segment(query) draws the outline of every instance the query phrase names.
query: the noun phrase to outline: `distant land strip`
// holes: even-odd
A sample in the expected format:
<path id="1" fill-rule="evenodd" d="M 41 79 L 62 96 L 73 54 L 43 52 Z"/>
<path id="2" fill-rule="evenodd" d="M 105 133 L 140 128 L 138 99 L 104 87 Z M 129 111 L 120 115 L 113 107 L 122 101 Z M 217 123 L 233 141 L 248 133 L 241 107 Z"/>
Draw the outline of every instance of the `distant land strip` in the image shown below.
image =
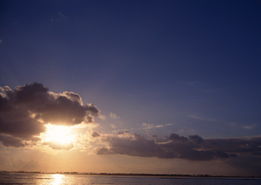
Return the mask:
<path id="1" fill-rule="evenodd" d="M 93 172 L 62 172 L 58 171 L 54 172 L 50 172 L 32 171 L 8 171 L 2 170 L 1 172 L 0 170 L 0 174 L 9 173 L 22 173 L 41 174 L 58 174 L 77 175 L 97 175 L 116 176 L 151 176 L 167 178 L 205 178 L 219 178 L 234 179 L 234 178 L 243 180 L 244 178 L 245 180 L 252 179 L 261 179 L 261 176 L 235 176 L 217 175 L 199 174 L 160 174 L 142 173 L 107 173 L 103 172 L 99 173 Z"/>

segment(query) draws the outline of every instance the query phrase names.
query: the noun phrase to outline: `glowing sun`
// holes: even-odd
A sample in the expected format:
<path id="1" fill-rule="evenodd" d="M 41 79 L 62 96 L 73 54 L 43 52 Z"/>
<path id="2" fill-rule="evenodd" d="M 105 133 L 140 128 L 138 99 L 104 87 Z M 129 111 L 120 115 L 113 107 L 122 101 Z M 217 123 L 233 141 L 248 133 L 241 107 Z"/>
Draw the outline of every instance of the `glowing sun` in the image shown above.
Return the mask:
<path id="1" fill-rule="evenodd" d="M 50 124 L 46 124 L 46 130 L 44 134 L 43 132 L 42 138 L 43 142 L 57 144 L 55 145 L 60 145 L 64 146 L 69 145 L 74 143 L 76 139 L 76 134 L 71 126 L 56 125 Z"/>

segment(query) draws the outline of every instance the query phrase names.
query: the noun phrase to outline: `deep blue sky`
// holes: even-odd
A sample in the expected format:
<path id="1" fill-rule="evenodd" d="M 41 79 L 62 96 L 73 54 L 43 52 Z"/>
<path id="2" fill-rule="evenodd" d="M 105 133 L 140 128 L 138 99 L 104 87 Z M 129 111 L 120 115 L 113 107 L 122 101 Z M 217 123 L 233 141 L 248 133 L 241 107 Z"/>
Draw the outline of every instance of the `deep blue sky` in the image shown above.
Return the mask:
<path id="1" fill-rule="evenodd" d="M 80 93 L 86 102 L 95 103 L 106 116 L 112 111 L 121 117 L 117 120 L 105 119 L 104 124 L 116 123 L 121 128 L 142 128 L 141 123 L 164 124 L 169 123 L 174 125 L 152 131 L 159 133 L 167 134 L 171 132 L 175 132 L 186 135 L 194 133 L 209 137 L 225 137 L 261 135 L 261 1 L 248 0 L 212 1 L 207 0 L 175 1 L 67 1 L 62 0 L 26 1 L 0 0 L 0 85 L 16 86 L 36 81 L 41 83 L 55 91 L 70 90 Z"/>

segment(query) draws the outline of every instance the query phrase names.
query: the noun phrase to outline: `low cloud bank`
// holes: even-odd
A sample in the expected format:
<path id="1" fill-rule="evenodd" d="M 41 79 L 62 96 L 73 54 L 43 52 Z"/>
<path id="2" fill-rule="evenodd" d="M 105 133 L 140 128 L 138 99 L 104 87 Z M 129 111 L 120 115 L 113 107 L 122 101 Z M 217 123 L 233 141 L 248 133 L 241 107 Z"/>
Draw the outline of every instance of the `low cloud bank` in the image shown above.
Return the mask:
<path id="1" fill-rule="evenodd" d="M 205 139 L 200 136 L 196 135 L 187 137 L 181 136 L 174 133 L 169 136 L 165 138 L 161 138 L 155 137 L 149 139 L 143 136 L 137 134 L 133 134 L 126 132 L 124 133 L 120 133 L 116 135 L 108 135 L 100 136 L 102 140 L 106 143 L 106 146 L 99 149 L 97 153 L 100 154 L 120 154 L 134 156 L 147 157 L 170 158 L 177 158 L 189 160 L 205 161 L 208 160 L 223 159 L 234 158 L 242 156 L 250 156 L 261 157 L 261 137 L 241 138 L 213 139 Z"/>
<path id="2" fill-rule="evenodd" d="M 44 124 L 48 123 L 57 124 L 73 125 L 76 124 L 93 122 L 94 117 L 98 115 L 99 111 L 95 105 L 91 104 L 84 104 L 79 94 L 72 92 L 66 91 L 59 93 L 51 91 L 39 83 L 33 83 L 11 89 L 9 86 L 0 87 L 0 142 L 6 146 L 23 146 L 25 141 L 37 139 L 35 137 L 45 130 Z"/>

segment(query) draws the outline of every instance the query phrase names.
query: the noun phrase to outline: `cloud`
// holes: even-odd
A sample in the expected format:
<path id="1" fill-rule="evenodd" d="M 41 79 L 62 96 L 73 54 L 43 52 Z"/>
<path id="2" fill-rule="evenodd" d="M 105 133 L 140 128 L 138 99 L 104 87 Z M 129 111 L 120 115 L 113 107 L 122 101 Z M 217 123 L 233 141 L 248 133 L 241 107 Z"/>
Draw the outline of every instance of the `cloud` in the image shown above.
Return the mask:
<path id="1" fill-rule="evenodd" d="M 188 115 L 188 117 L 193 119 L 196 120 L 204 121 L 211 122 L 217 122 L 217 120 L 212 118 L 205 117 L 194 114 L 190 115 Z"/>
<path id="2" fill-rule="evenodd" d="M 243 125 L 242 128 L 245 129 L 250 130 L 255 128 L 257 126 L 254 124 L 250 124 L 246 125 Z"/>
<path id="3" fill-rule="evenodd" d="M 165 124 L 157 124 L 157 125 L 150 123 L 142 123 L 142 125 L 143 129 L 147 130 L 161 128 L 172 126 L 174 124 L 169 123 Z"/>
<path id="4" fill-rule="evenodd" d="M 119 119 L 120 117 L 115 113 L 110 112 L 109 116 L 111 117 L 109 118 L 115 119 Z"/>
<path id="5" fill-rule="evenodd" d="M 63 145 L 50 142 L 47 142 L 43 144 L 46 145 L 53 149 L 58 150 L 69 150 L 73 148 L 73 144 L 69 144 Z"/>
<path id="6" fill-rule="evenodd" d="M 21 147 L 25 145 L 22 141 L 22 140 L 8 135 L 2 134 L 0 134 L 0 140 L 4 146 L 10 146 Z"/>
<path id="7" fill-rule="evenodd" d="M 120 133 L 116 135 L 107 135 L 103 136 L 103 140 L 106 144 L 106 146 L 99 149 L 97 154 L 120 154 L 134 156 L 146 157 L 169 158 L 177 158 L 189 160 L 193 160 L 202 161 L 220 159 L 225 159 L 238 157 L 243 155 L 261 157 L 261 137 L 243 138 L 214 139 L 205 139 L 197 135 L 186 137 L 178 135 L 174 133 L 165 138 L 161 138 L 155 137 L 150 139 L 140 135 L 128 133 Z"/>
<path id="8" fill-rule="evenodd" d="M 48 123 L 70 125 L 93 122 L 94 117 L 98 115 L 99 111 L 95 105 L 91 104 L 84 104 L 79 94 L 67 91 L 59 93 L 51 91 L 39 83 L 33 83 L 17 87 L 13 89 L 7 86 L 0 87 L 0 134 L 4 134 L 5 136 L 0 137 L 0 141 L 7 146 L 17 146 L 17 144 L 11 144 L 16 140 L 31 140 L 45 130 L 44 124 Z"/>
<path id="9" fill-rule="evenodd" d="M 95 132 L 93 132 L 92 135 L 92 137 L 99 137 L 101 135 L 99 133 Z"/>
<path id="10" fill-rule="evenodd" d="M 50 21 L 53 23 L 63 23 L 68 19 L 68 15 L 67 17 L 63 12 L 60 11 L 58 12 L 54 15 L 51 17 Z"/>

